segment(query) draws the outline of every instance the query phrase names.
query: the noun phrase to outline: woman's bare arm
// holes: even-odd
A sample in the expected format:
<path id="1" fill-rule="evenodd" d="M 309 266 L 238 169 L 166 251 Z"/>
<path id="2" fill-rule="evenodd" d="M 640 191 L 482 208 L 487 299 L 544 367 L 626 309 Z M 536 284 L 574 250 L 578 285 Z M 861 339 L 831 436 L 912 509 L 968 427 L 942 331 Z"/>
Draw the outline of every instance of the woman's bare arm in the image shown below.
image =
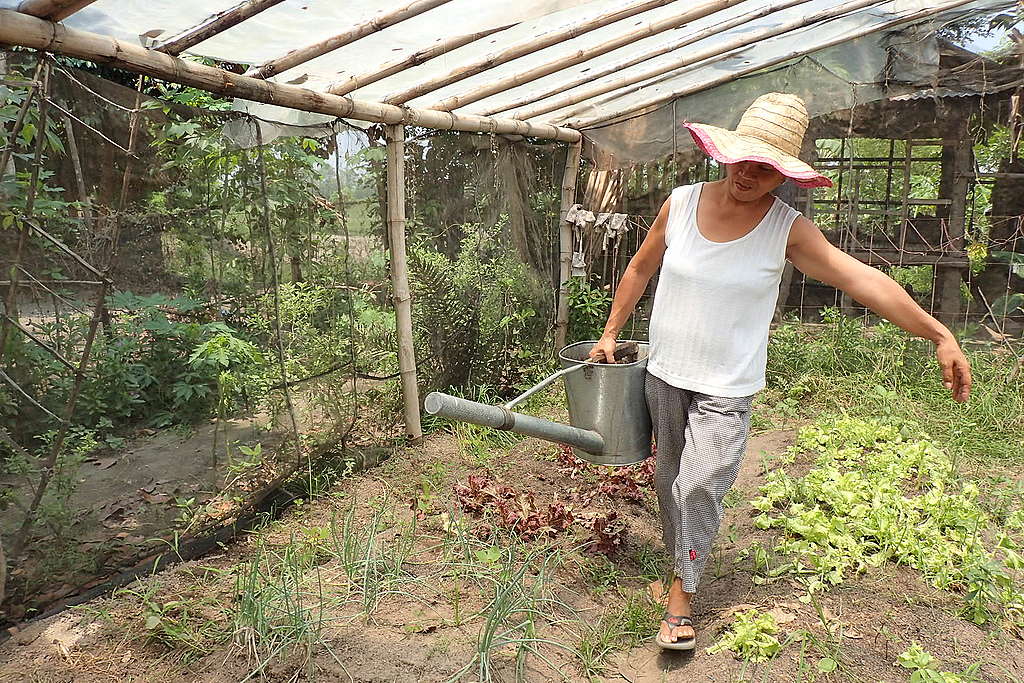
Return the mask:
<path id="1" fill-rule="evenodd" d="M 591 359 L 597 360 L 604 356 L 608 362 L 614 362 L 613 355 L 617 335 L 629 318 L 646 288 L 651 278 L 660 266 L 666 249 L 665 236 L 671 199 L 664 202 L 642 245 L 630 261 L 619 282 L 608 319 L 601 338 L 590 353 Z"/>
<path id="2" fill-rule="evenodd" d="M 807 218 L 800 215 L 793 224 L 787 250 L 787 258 L 803 273 L 843 291 L 861 304 L 910 333 L 936 343 L 936 354 L 942 370 L 944 383 L 957 401 L 966 401 L 969 397 L 971 382 L 970 366 L 952 333 L 940 322 L 923 310 L 901 286 L 879 270 L 863 263 L 829 243 L 820 230 Z"/>

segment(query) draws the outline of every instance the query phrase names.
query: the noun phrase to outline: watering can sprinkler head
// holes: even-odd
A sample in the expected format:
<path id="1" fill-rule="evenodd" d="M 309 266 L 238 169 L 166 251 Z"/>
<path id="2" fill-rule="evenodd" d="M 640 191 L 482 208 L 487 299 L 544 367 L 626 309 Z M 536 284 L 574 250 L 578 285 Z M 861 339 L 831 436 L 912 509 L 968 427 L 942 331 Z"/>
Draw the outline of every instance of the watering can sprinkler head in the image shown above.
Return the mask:
<path id="1" fill-rule="evenodd" d="M 606 365 L 589 362 L 588 353 L 596 342 L 588 341 L 567 346 L 558 354 L 564 368 L 502 406 L 492 406 L 434 391 L 426 397 L 424 408 L 429 415 L 438 415 L 466 422 L 514 432 L 572 446 L 579 457 L 597 464 L 620 465 L 635 463 L 651 454 L 651 423 L 644 394 L 647 354 L 647 344 L 643 342 L 630 342 L 638 347 L 637 360 L 629 363 Z M 559 379 L 564 379 L 570 414 L 570 425 L 515 412 L 511 408 Z"/>

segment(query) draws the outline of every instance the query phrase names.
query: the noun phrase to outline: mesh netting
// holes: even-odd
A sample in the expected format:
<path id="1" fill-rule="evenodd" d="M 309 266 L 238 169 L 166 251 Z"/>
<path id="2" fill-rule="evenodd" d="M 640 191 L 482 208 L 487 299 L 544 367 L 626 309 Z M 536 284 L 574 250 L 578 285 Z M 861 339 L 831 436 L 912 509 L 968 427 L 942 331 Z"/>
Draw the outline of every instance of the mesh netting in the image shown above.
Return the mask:
<path id="1" fill-rule="evenodd" d="M 4 56 L 5 166 L 2 219 L 5 310 L 0 365 L 0 533 L 15 570 L 8 585 L 10 619 L 20 619 L 171 549 L 164 562 L 187 555 L 259 519 L 280 504 L 316 491 L 340 471 L 384 458 L 403 438 L 393 297 L 388 271 L 385 142 L 381 126 L 359 131 L 339 124 L 295 132 L 230 111 L 230 104 L 198 92 L 105 72 L 112 79 L 12 52 Z M 514 393 L 551 343 L 557 273 L 557 192 L 564 147 L 519 140 L 409 130 L 405 151 L 408 249 L 421 388 L 483 387 L 497 396 Z"/>

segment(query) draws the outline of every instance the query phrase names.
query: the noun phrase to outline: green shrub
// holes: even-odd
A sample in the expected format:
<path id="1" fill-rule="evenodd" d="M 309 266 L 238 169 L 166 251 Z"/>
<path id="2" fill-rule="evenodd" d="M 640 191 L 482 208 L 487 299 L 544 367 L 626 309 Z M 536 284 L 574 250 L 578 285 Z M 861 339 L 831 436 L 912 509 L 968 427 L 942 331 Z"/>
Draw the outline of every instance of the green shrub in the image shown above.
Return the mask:
<path id="1" fill-rule="evenodd" d="M 537 312 L 549 308 L 550 295 L 529 268 L 498 242 L 497 229 L 490 233 L 478 229 L 463 241 L 457 258 L 452 259 L 424 245 L 415 245 L 410 249 L 409 262 L 413 292 L 413 308 L 422 373 L 428 386 L 439 388 L 463 387 L 470 383 L 495 387 L 498 393 L 508 392 L 532 377 L 540 363 L 546 362 L 551 356 L 542 349 L 548 324 Z"/>

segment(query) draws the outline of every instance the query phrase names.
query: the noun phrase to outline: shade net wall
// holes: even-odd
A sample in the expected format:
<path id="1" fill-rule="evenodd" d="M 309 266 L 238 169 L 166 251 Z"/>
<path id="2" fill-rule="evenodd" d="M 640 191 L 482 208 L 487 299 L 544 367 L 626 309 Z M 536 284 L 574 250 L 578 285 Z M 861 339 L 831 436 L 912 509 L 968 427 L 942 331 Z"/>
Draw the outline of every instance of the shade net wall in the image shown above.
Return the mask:
<path id="1" fill-rule="evenodd" d="M 284 135 L 281 127 L 230 111 L 230 105 L 195 91 L 157 84 L 118 72 L 83 71 L 23 53 L 4 53 L 0 108 L 5 126 L 1 149 L 12 151 L 3 175 L 0 231 L 4 308 L 0 389 L 0 536 L 12 568 L 4 609 L 7 619 L 20 620 L 105 583 L 161 555 L 164 563 L 204 552 L 295 498 L 307 497 L 347 470 L 378 462 L 404 440 L 387 235 L 385 145 L 382 128 L 319 127 L 317 137 Z M 523 363 L 550 348 L 556 269 L 557 177 L 561 178 L 565 147 L 408 129 L 405 158 L 408 250 L 421 389 L 466 390 L 484 385 L 490 396 L 512 395 L 529 377 Z"/>

